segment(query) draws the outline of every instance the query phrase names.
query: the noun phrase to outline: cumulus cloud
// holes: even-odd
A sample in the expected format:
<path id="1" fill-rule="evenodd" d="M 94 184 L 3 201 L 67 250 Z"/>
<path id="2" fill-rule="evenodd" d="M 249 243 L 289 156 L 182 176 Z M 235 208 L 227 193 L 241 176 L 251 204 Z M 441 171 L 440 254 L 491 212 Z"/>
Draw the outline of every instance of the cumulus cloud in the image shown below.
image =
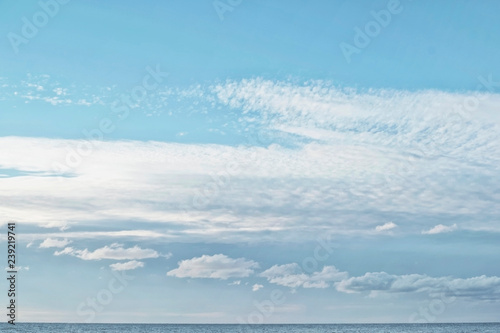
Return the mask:
<path id="1" fill-rule="evenodd" d="M 62 248 L 66 246 L 71 243 L 71 241 L 67 239 L 57 239 L 47 238 L 40 244 L 39 248 L 50 248 L 54 247 L 58 248 Z"/>
<path id="2" fill-rule="evenodd" d="M 293 290 L 300 287 L 307 288 L 326 288 L 332 285 L 338 292 L 347 293 L 367 293 L 373 297 L 385 293 L 399 294 L 404 293 L 443 293 L 449 296 L 471 298 L 483 300 L 500 300 L 500 277 L 483 275 L 469 278 L 457 278 L 449 276 L 435 277 L 419 274 L 395 275 L 384 272 L 368 272 L 361 276 L 349 277 L 348 272 L 341 272 L 333 266 L 324 266 L 322 270 L 307 274 L 295 263 L 282 265 L 275 265 L 258 275 L 267 278 L 267 282 L 291 288 Z"/>
<path id="3" fill-rule="evenodd" d="M 384 272 L 379 272 L 371 273 L 371 272 L 359 277 L 352 277 L 341 281 L 336 285 L 336 289 L 343 292 L 350 293 L 358 292 L 362 290 L 376 291 L 381 290 L 388 290 L 389 286 L 393 283 L 396 277 L 390 275 Z"/>
<path id="4" fill-rule="evenodd" d="M 105 259 L 124 260 L 128 260 L 152 258 L 157 258 L 161 255 L 157 251 L 150 249 L 143 249 L 137 246 L 130 248 L 124 248 L 121 244 L 114 243 L 109 246 L 105 246 L 90 252 L 88 249 L 80 250 L 76 250 L 71 247 L 67 247 L 61 251 L 57 251 L 53 254 L 57 256 L 62 255 L 71 255 L 84 260 L 100 260 Z"/>
<path id="5" fill-rule="evenodd" d="M 130 261 L 122 263 L 117 263 L 109 265 L 112 270 L 118 271 L 133 270 L 140 267 L 144 267 L 144 263 L 139 261 L 133 260 L 131 261 Z"/>
<path id="6" fill-rule="evenodd" d="M 311 274 L 307 274 L 301 269 L 299 265 L 295 263 L 280 265 L 275 265 L 259 274 L 259 276 L 264 277 L 271 283 L 272 283 L 292 288 L 302 287 L 307 288 L 325 288 L 329 287 L 331 283 L 340 281 L 349 275 L 345 272 L 341 272 L 333 266 L 324 266 L 322 271 L 314 272 Z"/>
<path id="7" fill-rule="evenodd" d="M 61 255 L 67 255 L 74 254 L 76 250 L 71 247 L 67 247 L 60 251 L 56 251 L 55 250 L 54 255 L 58 256 Z"/>
<path id="8" fill-rule="evenodd" d="M 218 254 L 214 255 L 203 255 L 203 256 L 185 260 L 178 262 L 179 267 L 166 273 L 169 276 L 173 276 L 181 278 L 208 278 L 221 279 L 225 280 L 229 278 L 247 277 L 254 273 L 254 270 L 260 266 L 254 261 L 243 258 L 232 259 L 222 254 Z"/>
<path id="9" fill-rule="evenodd" d="M 448 226 L 440 224 L 426 231 L 423 231 L 422 234 L 433 234 L 446 233 L 451 232 L 457 229 L 457 225 L 455 224 Z"/>
<path id="10" fill-rule="evenodd" d="M 263 288 L 264 286 L 260 284 L 254 284 L 252 287 L 252 291 L 256 292 L 257 291 Z"/>
<path id="11" fill-rule="evenodd" d="M 397 226 L 396 224 L 392 222 L 389 222 L 382 225 L 379 225 L 375 227 L 375 231 L 379 232 L 384 231 L 390 230 L 396 228 Z"/>

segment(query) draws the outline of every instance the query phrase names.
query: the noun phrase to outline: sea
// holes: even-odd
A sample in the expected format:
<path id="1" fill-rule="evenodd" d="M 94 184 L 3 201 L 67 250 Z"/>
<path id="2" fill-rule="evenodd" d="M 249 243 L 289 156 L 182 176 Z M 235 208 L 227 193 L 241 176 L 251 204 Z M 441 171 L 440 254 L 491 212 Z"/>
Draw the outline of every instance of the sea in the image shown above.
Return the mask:
<path id="1" fill-rule="evenodd" d="M 0 326 L 0 332 L 18 332 L 51 333 L 59 332 L 70 333 L 102 332 L 111 333 L 154 333 L 159 332 L 196 333 L 228 333 L 232 332 L 273 333 L 364 333 L 372 332 L 381 333 L 428 333 L 432 332 L 439 333 L 466 333 L 470 332 L 493 333 L 500 333 L 500 323 L 489 323 L 429 324 L 264 324 L 260 325 L 204 324 L 84 324 L 20 323 L 12 325 L 3 322 Z"/>

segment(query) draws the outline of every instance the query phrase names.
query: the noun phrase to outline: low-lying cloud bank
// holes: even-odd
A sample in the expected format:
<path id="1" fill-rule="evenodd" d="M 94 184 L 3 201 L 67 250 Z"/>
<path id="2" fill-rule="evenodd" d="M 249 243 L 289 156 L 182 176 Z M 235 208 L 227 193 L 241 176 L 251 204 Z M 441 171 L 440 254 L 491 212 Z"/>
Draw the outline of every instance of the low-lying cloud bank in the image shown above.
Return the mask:
<path id="1" fill-rule="evenodd" d="M 255 275 L 264 278 L 270 283 L 293 289 L 302 288 L 334 288 L 337 292 L 348 293 L 366 293 L 373 295 L 380 293 L 400 294 L 405 293 L 427 293 L 431 294 L 442 293 L 448 296 L 459 297 L 481 300 L 500 300 L 500 277 L 483 275 L 469 278 L 439 277 L 432 277 L 420 274 L 395 275 L 384 272 L 369 272 L 361 276 L 349 277 L 349 273 L 340 271 L 334 266 L 324 266 L 321 270 L 309 273 L 303 271 L 297 263 L 275 265 Z M 243 258 L 233 259 L 221 254 L 211 256 L 207 255 L 186 260 L 180 261 L 178 268 L 168 271 L 167 276 L 182 278 L 209 278 L 214 279 L 243 278 L 251 276 L 259 266 L 256 262 Z"/>

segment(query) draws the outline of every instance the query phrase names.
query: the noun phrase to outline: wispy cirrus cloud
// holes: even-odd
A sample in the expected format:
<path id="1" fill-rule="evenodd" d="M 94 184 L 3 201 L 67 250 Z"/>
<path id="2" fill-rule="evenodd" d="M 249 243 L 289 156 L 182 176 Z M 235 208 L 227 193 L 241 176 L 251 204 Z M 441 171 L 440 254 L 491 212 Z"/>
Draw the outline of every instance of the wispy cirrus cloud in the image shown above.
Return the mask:
<path id="1" fill-rule="evenodd" d="M 61 251 L 57 251 L 53 254 L 57 256 L 62 255 L 69 255 L 74 256 L 83 260 L 100 260 L 104 259 L 125 260 L 142 259 L 153 258 L 157 258 L 161 255 L 157 251 L 150 249 L 143 249 L 138 246 L 136 246 L 129 248 L 125 248 L 120 244 L 115 243 L 110 245 L 99 248 L 93 251 L 89 251 L 88 249 L 78 250 L 71 247 L 67 247 Z"/>
<path id="2" fill-rule="evenodd" d="M 54 232 L 32 233 L 24 234 L 28 237 L 33 240 L 27 245 L 31 246 L 35 240 L 50 238 L 56 238 L 63 237 L 70 240 L 72 243 L 71 239 L 111 239 L 115 238 L 124 239 L 147 239 L 170 238 L 174 236 L 164 232 L 160 232 L 153 230 L 134 229 L 136 230 L 103 231 L 66 231 Z"/>
<path id="3" fill-rule="evenodd" d="M 130 94 L 130 88 L 116 85 L 99 86 L 87 84 L 65 84 L 47 74 L 33 75 L 28 73 L 24 79 L 14 81 L 8 78 L 0 80 L 2 91 L 0 91 L 0 101 L 8 101 L 16 107 L 25 104 L 47 104 L 53 107 L 63 108 L 68 107 L 87 107 L 106 106 L 111 108 L 114 103 L 122 100 L 124 94 Z M 147 94 L 138 99 L 131 98 L 127 101 L 127 105 L 130 109 L 148 116 L 160 116 L 166 109 L 164 105 L 168 105 L 168 114 L 201 111 L 207 107 L 202 107 L 200 97 L 204 96 L 203 100 L 213 101 L 213 97 L 209 95 L 198 84 L 184 89 L 173 87 L 163 84 L 155 89 L 154 93 Z M 193 99 L 198 99 L 197 107 L 187 106 L 178 102 Z"/>
<path id="4" fill-rule="evenodd" d="M 2 90 L 0 94 L 0 100 L 7 100 L 13 102 L 21 102 L 25 104 L 36 102 L 48 103 L 52 106 L 83 106 L 104 105 L 114 92 L 114 87 L 100 87 L 84 86 L 78 87 L 74 85 L 65 86 L 49 75 L 44 74 L 38 75 L 27 74 L 26 79 L 13 82 L 7 78 L 3 79 Z"/>
<path id="5" fill-rule="evenodd" d="M 499 214 L 497 189 L 500 184 L 496 165 L 500 163 L 500 129 L 495 107 L 500 100 L 498 94 L 452 93 L 433 91 L 358 90 L 336 87 L 330 83 L 318 81 L 301 83 L 249 79 L 199 87 L 188 92 L 169 91 L 168 98 L 180 93 L 184 98 L 214 103 L 213 112 L 220 106 L 232 109 L 243 134 L 262 134 L 260 143 L 236 146 L 213 144 L 180 144 L 161 142 L 120 141 L 96 142 L 90 156 L 80 156 L 81 162 L 68 165 L 66 158 L 88 141 L 14 137 L 0 137 L 0 147 L 10 147 L 0 154 L 0 169 L 30 171 L 30 175 L 0 177 L 0 208 L 7 219 L 50 227 L 68 227 L 104 221 L 135 221 L 134 229 L 142 230 L 141 222 L 169 225 L 168 232 L 148 231 L 158 237 L 200 239 L 217 235 L 226 240 L 259 239 L 258 232 L 272 231 L 280 237 L 302 238 L 318 232 L 327 225 L 335 227 L 339 233 L 366 234 L 373 231 L 373 218 L 406 218 L 398 222 L 400 232 L 420 233 L 437 225 L 421 214 L 438 217 L 440 225 L 451 219 L 460 220 L 460 228 L 498 230 L 495 216 Z M 454 110 L 476 95 L 481 105 L 474 110 L 464 108 L 458 115 Z M 54 87 L 52 93 L 62 95 L 67 93 Z M 353 223 L 352 212 L 357 212 L 358 218 Z M 303 219 L 308 219 L 307 231 L 303 225 Z M 308 218 L 313 209 L 316 217 Z M 55 164 L 65 165 L 62 171 Z M 233 172 L 228 172 L 228 166 L 233 166 Z M 103 192 L 110 194 L 101 198 Z"/>

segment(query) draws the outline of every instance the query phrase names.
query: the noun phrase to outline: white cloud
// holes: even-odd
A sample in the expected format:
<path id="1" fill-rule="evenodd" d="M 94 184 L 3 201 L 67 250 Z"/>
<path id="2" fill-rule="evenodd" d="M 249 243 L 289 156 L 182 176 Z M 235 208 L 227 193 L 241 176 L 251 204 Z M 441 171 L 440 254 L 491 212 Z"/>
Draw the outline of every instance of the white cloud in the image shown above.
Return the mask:
<path id="1" fill-rule="evenodd" d="M 263 288 L 264 286 L 260 284 L 254 284 L 252 287 L 252 291 L 256 292 L 257 291 Z"/>
<path id="2" fill-rule="evenodd" d="M 53 92 L 57 94 L 55 95 L 66 95 L 67 93 L 67 89 L 61 88 L 59 87 L 54 89 L 53 88 Z"/>
<path id="3" fill-rule="evenodd" d="M 160 255 L 160 256 L 166 258 L 164 259 L 168 259 L 171 258 L 173 254 L 170 252 L 169 253 Z"/>
<path id="4" fill-rule="evenodd" d="M 237 280 L 235 281 L 234 281 L 228 284 L 229 285 L 240 285 L 241 284 L 241 280 Z"/>
<path id="5" fill-rule="evenodd" d="M 109 265 L 111 269 L 116 271 L 133 270 L 140 267 L 144 267 L 144 263 L 139 261 L 133 260 L 131 261 L 130 261 L 122 263 L 117 263 Z"/>
<path id="6" fill-rule="evenodd" d="M 466 214 L 479 217 L 490 204 L 457 183 L 455 189 L 444 188 L 438 183 L 424 188 L 425 181 L 412 183 L 403 191 L 405 179 L 390 179 L 384 185 L 384 175 L 375 170 L 371 177 L 361 170 L 349 173 L 350 165 L 384 161 L 385 157 L 360 148 L 338 148 L 338 155 L 332 156 L 327 146 L 309 144 L 298 150 L 279 148 L 235 148 L 218 146 L 204 147 L 158 143 L 118 142 L 106 142 L 87 159 L 88 163 L 76 168 L 76 178 L 30 177 L 0 178 L 0 197 L 9 195 L 9 205 L 0 204 L 8 219 L 49 226 L 86 224 L 93 221 L 112 220 L 165 223 L 178 221 L 180 229 L 175 234 L 153 231 L 94 232 L 95 237 L 139 237 L 148 233 L 152 237 L 200 237 L 236 233 L 251 236 L 249 232 L 262 231 L 296 230 L 302 219 L 301 212 L 308 207 L 320 213 L 308 227 L 309 232 L 329 221 L 332 214 L 337 215 L 338 231 L 367 229 L 360 224 L 353 224 L 351 219 L 342 216 L 346 210 L 366 209 L 390 211 L 404 211 L 408 214 L 418 214 L 424 209 L 431 214 Z M 10 154 L 18 166 L 0 163 L 1 167 L 19 167 L 49 173 L 50 161 L 65 155 L 65 149 L 55 149 L 59 145 L 77 146 L 75 142 L 57 142 L 53 140 L 29 140 L 21 145 L 19 140 L 0 138 L 8 146 L 16 147 L 28 154 Z M 216 192 L 210 190 L 213 183 L 220 184 L 210 178 L 209 173 L 230 178 L 229 185 L 218 185 Z M 37 152 L 31 150 L 31 146 L 51 157 L 45 162 L 45 155 L 38 156 L 41 162 L 31 164 L 30 156 L 36 156 Z M 171 156 L 169 163 L 147 158 L 156 151 L 162 156 Z M 480 219 L 470 227 L 496 227 L 491 221 Z M 97 201 L 90 199 L 98 196 L 96 183 L 110 195 Z M 239 172 L 232 175 L 224 172 L 233 161 L 237 163 Z M 451 192 L 447 200 L 438 206 L 440 193 Z M 260 168 L 255 168 L 253 153 L 257 153 Z M 274 202 L 265 199 L 270 190 L 273 194 Z M 415 172 L 420 168 L 422 161 L 415 161 Z M 413 228 L 420 229 L 431 226 L 414 224 Z M 90 233 L 80 232 L 77 236 L 92 237 Z M 145 174 L 141 171 L 144 164 L 151 171 Z M 218 205 L 222 211 L 212 210 L 211 205 Z M 25 199 L 36 197 L 39 204 Z M 83 209 L 91 201 L 93 209 Z M 485 198 L 495 196 L 485 191 Z M 53 221 L 54 216 L 59 216 L 58 224 Z M 204 203 L 198 207 L 193 207 L 193 203 Z M 201 195 L 207 187 L 208 196 Z M 289 207 L 285 213 L 280 207 Z M 358 158 L 366 161 L 354 163 Z M 139 202 L 132 198 L 144 198 Z M 177 196 L 168 196 L 174 191 Z M 453 193 L 462 193 L 460 198 Z M 281 183 L 280 178 L 289 180 Z M 425 190 L 426 196 L 419 195 Z M 332 199 L 337 205 L 331 206 Z M 491 207 L 494 214 L 497 208 Z M 52 155 L 51 144 L 55 150 Z M 265 181 L 268 191 L 263 187 Z M 234 240 L 242 238 L 227 237 Z"/>
<path id="7" fill-rule="evenodd" d="M 456 224 L 450 225 L 452 226 L 447 226 L 440 224 L 435 226 L 429 230 L 421 232 L 423 233 L 421 234 L 433 234 L 446 233 L 451 232 L 457 229 L 457 225 Z"/>
<path id="8" fill-rule="evenodd" d="M 74 254 L 75 251 L 76 250 L 71 247 L 66 247 L 66 248 L 60 251 L 56 251 L 55 250 L 54 255 L 59 256 L 59 255 Z"/>
<path id="9" fill-rule="evenodd" d="M 41 239 L 62 237 L 70 239 L 89 239 L 112 238 L 122 238 L 120 239 L 129 238 L 149 239 L 164 238 L 172 238 L 173 236 L 166 233 L 159 232 L 152 230 L 139 230 L 134 230 L 110 231 L 88 231 L 66 232 L 47 233 L 27 234 L 25 235 L 36 239 Z M 164 255 L 168 256 L 169 254 Z"/>
<path id="10" fill-rule="evenodd" d="M 376 226 L 375 231 L 379 232 L 384 231 L 390 230 L 397 227 L 397 225 L 396 224 L 392 222 L 388 222 L 383 225 L 380 225 Z"/>
<path id="11" fill-rule="evenodd" d="M 244 258 L 233 259 L 221 254 L 217 254 L 215 255 L 204 255 L 200 257 L 196 257 L 191 259 L 183 260 L 178 263 L 178 268 L 172 270 L 167 273 L 168 276 L 173 276 L 181 278 L 213 278 L 225 280 L 229 278 L 242 277 L 247 277 L 253 273 L 255 269 L 259 267 L 257 263 L 251 260 L 247 260 Z"/>
<path id="12" fill-rule="evenodd" d="M 426 275 L 415 274 L 405 275 L 391 275 L 384 272 L 376 272 L 372 273 L 367 273 L 362 276 L 348 278 L 336 284 L 336 290 L 347 293 L 370 292 L 407 293 L 411 292 L 444 293 L 450 296 L 475 298 L 478 299 L 500 299 L 500 277 L 495 277 L 479 276 L 465 279 L 461 278 L 445 277 L 430 277 Z"/>
<path id="13" fill-rule="evenodd" d="M 39 248 L 50 248 L 54 247 L 58 248 L 62 248 L 66 246 L 71 243 L 71 241 L 67 239 L 57 239 L 47 238 L 40 244 Z"/>
<path id="14" fill-rule="evenodd" d="M 215 236 L 228 242 L 267 238 L 301 238 L 317 235 L 336 215 L 335 226 L 339 233 L 359 234 L 371 229 L 374 220 L 391 214 L 408 217 L 408 221 L 397 221 L 403 232 L 418 232 L 432 228 L 431 219 L 420 219 L 422 212 L 444 219 L 432 224 L 443 223 L 451 218 L 462 217 L 461 228 L 500 230 L 494 216 L 500 215 L 497 190 L 500 184 L 497 166 L 500 162 L 500 134 L 497 107 L 500 102 L 499 94 L 480 94 L 480 108 L 457 115 L 451 111 L 477 95 L 471 93 L 457 94 L 435 91 L 355 90 L 338 88 L 327 82 L 308 82 L 301 84 L 252 79 L 227 82 L 207 88 L 202 87 L 189 92 L 175 91 L 170 94 L 196 99 L 207 98 L 217 106 L 235 108 L 242 116 L 235 121 L 251 133 L 262 133 L 263 143 L 235 146 L 128 141 L 96 141 L 9 137 L 0 137 L 0 147 L 10 147 L 0 153 L 0 168 L 30 172 L 25 177 L 0 177 L 0 209 L 6 219 L 49 227 L 86 225 L 104 221 L 134 221 L 138 230 L 142 222 L 163 224 L 176 223 L 175 231 L 160 227 L 154 233 L 156 237 L 204 240 Z M 304 227 L 307 210 L 314 210 L 317 215 Z M 92 151 L 87 157 L 75 153 L 90 145 Z M 350 214 L 353 210 L 362 212 L 354 223 Z M 57 88 L 44 83 L 47 93 Z M 53 177 L 63 172 L 67 177 Z"/>
<path id="15" fill-rule="evenodd" d="M 157 258 L 161 255 L 157 251 L 150 249 L 143 249 L 137 246 L 130 248 L 123 248 L 123 246 L 119 244 L 114 243 L 114 244 L 97 249 L 93 251 L 89 251 L 88 249 L 80 250 L 76 250 L 70 247 L 68 247 L 61 251 L 57 251 L 54 253 L 56 256 L 65 254 L 74 256 L 83 260 L 99 260 L 103 259 L 126 260 L 140 259 L 153 258 Z"/>
<path id="16" fill-rule="evenodd" d="M 371 272 L 359 277 L 353 277 L 343 280 L 336 285 L 336 289 L 343 292 L 350 293 L 359 292 L 357 291 L 364 290 L 374 291 L 381 290 L 387 290 L 397 277 L 388 274 L 384 272 L 379 272 L 371 273 Z"/>
<path id="17" fill-rule="evenodd" d="M 275 265 L 258 275 L 267 278 L 267 282 L 291 288 L 293 292 L 298 287 L 308 288 L 325 288 L 332 286 L 338 291 L 344 293 L 367 293 L 371 297 L 377 297 L 385 293 L 397 294 L 404 293 L 442 293 L 451 297 L 461 297 L 485 300 L 500 300 L 500 277 L 494 276 L 479 276 L 468 278 L 455 278 L 450 276 L 440 277 L 432 277 L 420 274 L 394 275 L 383 272 L 368 272 L 361 276 L 349 277 L 347 272 L 338 271 L 334 266 L 325 266 L 322 270 L 307 274 L 302 271 L 297 263 L 282 265 Z"/>
<path id="18" fill-rule="evenodd" d="M 322 271 L 305 274 L 298 264 L 292 263 L 293 264 L 275 265 L 259 274 L 259 276 L 264 277 L 271 283 L 272 283 L 292 288 L 302 287 L 307 288 L 325 288 L 329 287 L 331 283 L 340 281 L 349 275 L 345 272 L 340 272 L 333 266 L 324 266 Z"/>

